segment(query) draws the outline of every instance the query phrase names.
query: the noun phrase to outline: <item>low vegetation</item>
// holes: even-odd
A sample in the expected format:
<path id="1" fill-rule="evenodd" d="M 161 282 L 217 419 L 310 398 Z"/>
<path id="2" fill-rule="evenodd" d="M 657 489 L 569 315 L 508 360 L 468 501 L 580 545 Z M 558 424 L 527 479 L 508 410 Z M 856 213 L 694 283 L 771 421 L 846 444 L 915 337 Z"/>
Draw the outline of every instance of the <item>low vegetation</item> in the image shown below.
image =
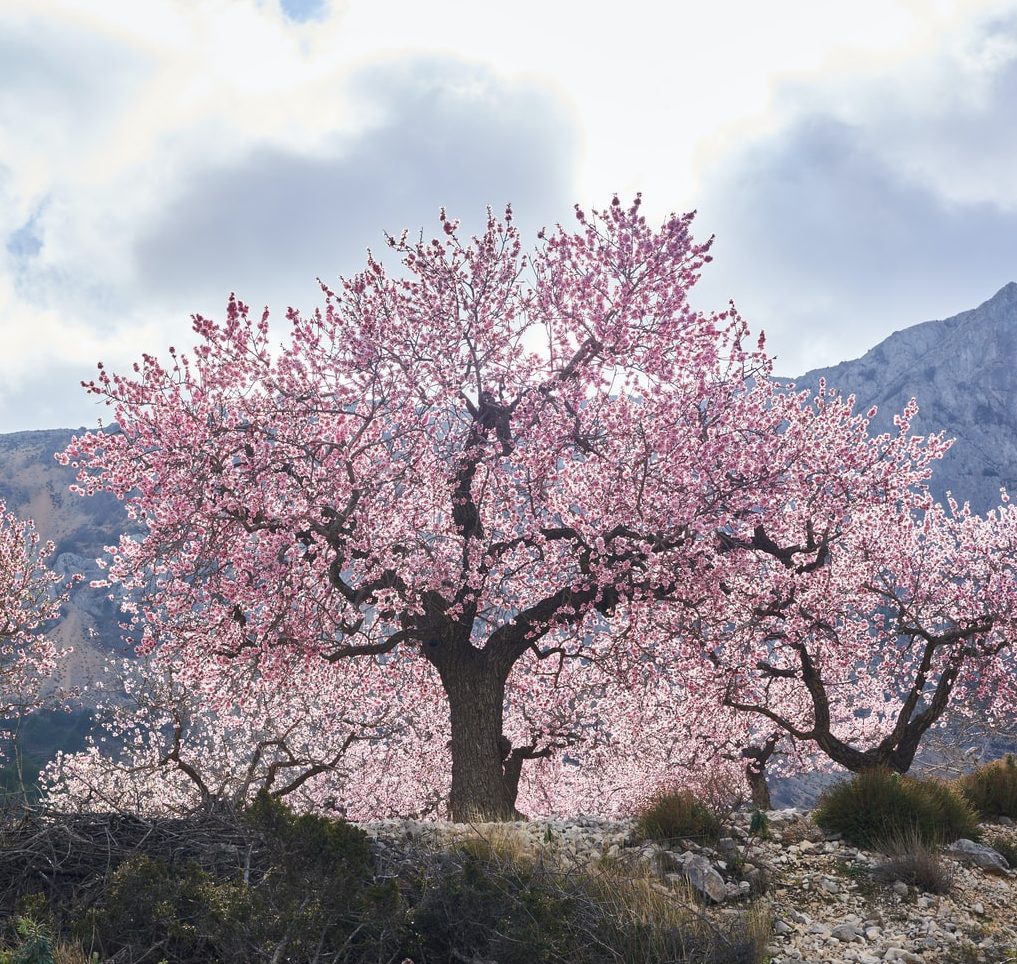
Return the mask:
<path id="1" fill-rule="evenodd" d="M 915 833 L 909 832 L 888 841 L 884 845 L 888 855 L 886 859 L 876 865 L 874 875 L 879 882 L 888 885 L 901 881 L 925 893 L 945 894 L 950 892 L 954 881 L 954 872 L 944 860 L 938 848 L 928 845 Z"/>
<path id="2" fill-rule="evenodd" d="M 1012 754 L 1007 754 L 1004 758 L 986 764 L 960 778 L 956 782 L 959 790 L 981 816 L 986 819 L 997 818 L 1003 816 L 1013 819 L 1017 818 L 1017 758 Z"/>
<path id="3" fill-rule="evenodd" d="M 907 777 L 881 768 L 860 773 L 832 787 L 821 798 L 813 814 L 814 821 L 825 831 L 840 834 L 853 845 L 884 850 L 903 838 L 909 838 L 929 846 L 938 846 L 961 838 L 976 839 L 980 836 L 977 813 L 959 791 L 942 781 Z"/>
<path id="4" fill-rule="evenodd" d="M 652 795 L 636 813 L 637 829 L 642 838 L 663 841 L 684 839 L 699 841 L 717 841 L 721 831 L 721 817 L 718 806 L 708 804 L 690 790 L 674 787 L 664 787 Z"/>
<path id="5" fill-rule="evenodd" d="M 667 961 L 703 964 L 761 964 L 770 921 L 752 913 L 717 926 L 692 905 L 661 891 L 657 882 L 620 875 L 564 874 L 515 849 L 477 840 L 448 850 L 408 855 L 390 849 L 375 854 L 362 830 L 344 822 L 293 813 L 263 795 L 247 811 L 145 822 L 112 816 L 9 814 L 0 839 L 0 918 L 9 921 L 0 937 L 1 964 L 80 964 L 113 958 L 118 964 L 277 961 L 359 962 L 418 961 L 578 962 Z M 74 856 L 66 844 L 78 841 Z"/>

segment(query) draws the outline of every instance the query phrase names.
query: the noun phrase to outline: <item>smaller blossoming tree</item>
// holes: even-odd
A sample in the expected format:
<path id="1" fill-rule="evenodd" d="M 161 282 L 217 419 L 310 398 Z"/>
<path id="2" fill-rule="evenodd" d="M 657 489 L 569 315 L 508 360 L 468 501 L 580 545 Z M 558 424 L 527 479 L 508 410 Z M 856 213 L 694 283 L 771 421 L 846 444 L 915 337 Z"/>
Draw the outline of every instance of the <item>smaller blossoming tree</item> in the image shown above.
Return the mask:
<path id="1" fill-rule="evenodd" d="M 909 769 L 927 732 L 975 706 L 991 716 L 1012 719 L 1017 686 L 1012 643 L 1017 627 L 1017 509 L 1005 503 L 982 517 L 950 500 L 946 506 L 932 502 L 925 482 L 948 445 L 940 436 L 911 436 L 914 401 L 896 418 L 896 431 L 870 436 L 867 415 L 854 412 L 854 399 L 829 394 L 823 385 L 811 404 L 803 404 L 782 434 L 781 445 L 790 455 L 779 486 L 769 489 L 771 504 L 757 508 L 758 523 L 749 539 L 722 536 L 730 550 L 725 582 L 727 603 L 713 623 L 702 623 L 695 638 L 695 651 L 713 670 L 716 702 L 772 731 L 759 752 L 783 739 L 855 772 L 881 765 L 904 773 Z"/>
<path id="2" fill-rule="evenodd" d="M 21 520 L 8 511 L 4 502 L 0 501 L 0 731 L 10 729 L 3 724 L 42 705 L 44 682 L 52 676 L 60 655 L 54 643 L 40 632 L 46 625 L 59 617 L 61 604 L 66 600 L 66 587 L 61 591 L 59 575 L 47 567 L 54 548 L 52 542 L 42 543 L 32 521 Z M 11 733 L 0 733 L 8 739 Z"/>

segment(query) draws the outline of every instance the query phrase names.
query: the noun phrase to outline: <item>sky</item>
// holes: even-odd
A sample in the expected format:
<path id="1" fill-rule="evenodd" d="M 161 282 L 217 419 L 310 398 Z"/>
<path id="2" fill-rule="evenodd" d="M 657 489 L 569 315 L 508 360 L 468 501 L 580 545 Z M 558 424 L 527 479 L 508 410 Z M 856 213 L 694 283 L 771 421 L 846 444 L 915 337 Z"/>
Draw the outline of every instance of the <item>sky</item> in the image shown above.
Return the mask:
<path id="1" fill-rule="evenodd" d="M 230 291 L 282 320 L 288 304 L 308 311 L 322 301 L 316 278 L 333 281 L 362 267 L 368 247 L 383 253 L 385 233 L 432 231 L 442 205 L 469 227 L 510 201 L 524 232 L 571 221 L 573 204 L 598 208 L 641 191 L 649 218 L 696 209 L 696 237 L 715 237 L 712 261 L 690 299 L 698 308 L 723 308 L 731 298 L 755 330 L 764 330 L 779 373 L 789 377 L 863 353 L 894 330 L 976 306 L 1017 276 L 1017 0 L 752 0 L 584 2 L 569 0 L 428 0 L 0 0 L 0 432 L 94 424 L 108 413 L 80 389 L 100 360 L 114 371 L 188 341 L 191 313 L 220 317 Z"/>

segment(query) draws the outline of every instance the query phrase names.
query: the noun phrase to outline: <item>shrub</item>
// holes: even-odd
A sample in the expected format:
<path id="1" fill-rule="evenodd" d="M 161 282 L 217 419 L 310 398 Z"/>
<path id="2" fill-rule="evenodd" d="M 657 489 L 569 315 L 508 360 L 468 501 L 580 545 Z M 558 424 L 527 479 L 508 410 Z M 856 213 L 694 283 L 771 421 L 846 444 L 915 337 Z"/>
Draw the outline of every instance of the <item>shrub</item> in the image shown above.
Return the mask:
<path id="1" fill-rule="evenodd" d="M 947 894 L 953 886 L 954 875 L 937 850 L 926 845 L 916 834 L 907 833 L 886 843 L 888 858 L 877 865 L 874 872 L 875 879 L 889 886 L 896 881 L 902 881 L 924 892 L 936 894 Z"/>
<path id="2" fill-rule="evenodd" d="M 751 815 L 749 825 L 749 831 L 751 835 L 758 837 L 763 840 L 767 840 L 771 838 L 771 832 L 769 819 L 765 811 L 755 809 Z"/>
<path id="3" fill-rule="evenodd" d="M 711 841 L 715 841 L 720 837 L 721 823 L 718 814 L 687 789 L 665 788 L 658 791 L 643 804 L 636 813 L 637 830 L 643 838 L 665 841 L 682 838 Z"/>
<path id="4" fill-rule="evenodd" d="M 373 856 L 365 833 L 347 823 L 310 815 L 297 815 L 264 794 L 240 818 L 250 831 L 250 851 L 245 872 L 215 873 L 192 861 L 179 861 L 139 854 L 126 859 L 109 877 L 93 907 L 78 921 L 76 932 L 87 948 L 96 947 L 106 956 L 125 954 L 127 960 L 143 960 L 148 949 L 171 962 L 269 960 L 277 950 L 289 960 L 312 960 L 317 955 L 337 954 L 342 947 L 355 960 L 355 951 L 370 944 L 384 924 L 380 908 L 392 895 L 373 885 Z"/>
<path id="5" fill-rule="evenodd" d="M 36 921 L 30 918 L 21 918 L 17 921 L 16 928 L 21 942 L 12 957 L 12 964 L 54 964 L 54 942 L 46 928 Z"/>
<path id="6" fill-rule="evenodd" d="M 840 833 L 844 839 L 857 846 L 881 848 L 909 834 L 926 845 L 935 846 L 961 838 L 977 839 L 980 835 L 976 812 L 954 788 L 938 780 L 911 778 L 881 768 L 856 774 L 853 778 L 835 785 L 823 794 L 813 814 L 813 821 L 827 832 Z"/>
<path id="7" fill-rule="evenodd" d="M 956 783 L 960 791 L 984 819 L 1002 816 L 1017 818 L 1017 761 L 1013 754 L 1008 754 L 1003 758 L 982 766 L 958 779 Z"/>

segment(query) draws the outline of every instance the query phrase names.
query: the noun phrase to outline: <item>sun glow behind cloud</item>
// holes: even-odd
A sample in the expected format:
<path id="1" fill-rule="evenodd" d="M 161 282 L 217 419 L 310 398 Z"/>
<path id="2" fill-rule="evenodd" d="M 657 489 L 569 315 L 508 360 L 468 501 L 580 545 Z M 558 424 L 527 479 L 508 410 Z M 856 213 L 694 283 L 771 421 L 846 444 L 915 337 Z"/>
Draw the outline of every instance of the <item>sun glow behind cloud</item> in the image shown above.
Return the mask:
<path id="1" fill-rule="evenodd" d="M 605 204 L 613 192 L 645 192 L 649 215 L 700 206 L 699 233 L 718 232 L 717 260 L 702 295 L 714 306 L 734 295 L 751 320 L 767 327 L 790 372 L 855 354 L 895 327 L 972 303 L 1003 267 L 976 251 L 986 272 L 970 272 L 970 283 L 895 294 L 864 258 L 864 206 L 971 234 L 981 204 L 996 238 L 1004 237 L 1017 196 L 1014 124 L 1006 124 L 1017 3 L 886 0 L 821 4 L 799 0 L 600 4 L 518 2 L 510 6 L 458 2 L 255 2 L 8 0 L 0 14 L 0 317 L 6 349 L 0 359 L 0 431 L 93 418 L 76 385 L 100 357 L 116 366 L 185 339 L 189 311 L 218 312 L 231 287 L 255 303 L 314 305 L 315 280 L 357 270 L 367 245 L 379 248 L 383 231 L 429 224 L 442 203 L 474 224 L 487 203 L 514 202 L 525 227 L 569 216 L 570 203 Z M 854 241 L 809 271 L 802 267 L 834 237 Z M 943 244 L 924 261 L 910 257 L 913 285 L 934 260 L 958 256 Z M 878 229 L 907 246 L 914 241 L 897 223 Z M 842 292 L 871 288 L 869 300 Z"/>

